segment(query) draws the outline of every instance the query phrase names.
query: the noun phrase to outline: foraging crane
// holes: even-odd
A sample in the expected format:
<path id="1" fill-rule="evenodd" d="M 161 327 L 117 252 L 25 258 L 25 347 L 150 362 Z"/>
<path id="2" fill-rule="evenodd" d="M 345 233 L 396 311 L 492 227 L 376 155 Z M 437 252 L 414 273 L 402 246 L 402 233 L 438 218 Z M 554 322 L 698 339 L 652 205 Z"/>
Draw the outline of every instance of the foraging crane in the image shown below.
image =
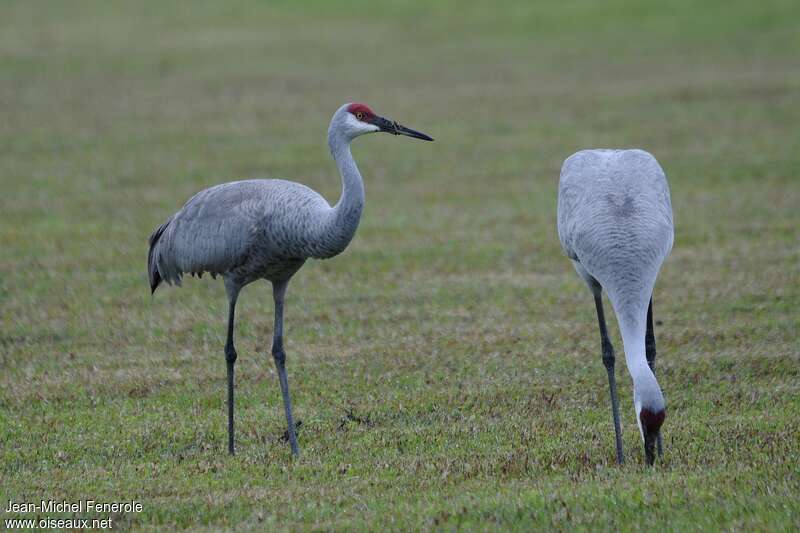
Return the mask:
<path id="1" fill-rule="evenodd" d="M 305 186 L 291 181 L 255 179 L 221 184 L 197 193 L 181 209 L 155 230 L 149 238 L 148 273 L 152 293 L 162 281 L 180 286 L 182 274 L 189 273 L 200 276 L 205 272 L 223 277 L 229 303 L 227 337 L 225 348 L 228 384 L 228 447 L 230 455 L 234 453 L 234 366 L 237 356 L 233 341 L 235 308 L 240 289 L 254 281 L 264 278 L 272 283 L 275 313 L 272 352 L 278 373 L 288 427 L 288 435 L 293 455 L 299 454 L 286 372 L 283 342 L 283 321 L 284 299 L 289 280 L 309 258 L 324 259 L 338 255 L 345 249 L 355 234 L 364 204 L 364 189 L 362 177 L 350 152 L 350 142 L 362 134 L 383 132 L 431 141 L 431 137 L 379 116 L 364 104 L 350 103 L 342 106 L 333 115 L 328 131 L 328 144 L 341 176 L 343 188 L 340 200 L 332 208 L 321 195 Z"/>
<path id="2" fill-rule="evenodd" d="M 652 313 L 652 295 L 655 282 L 662 263 L 671 250 L 674 238 L 673 219 L 668 185 L 663 170 L 653 156 L 643 150 L 584 150 L 572 155 L 563 164 L 560 176 L 558 200 L 558 233 L 563 248 L 578 273 L 587 283 L 594 296 L 600 331 L 603 362 L 608 373 L 618 464 L 624 462 L 614 368 L 615 360 L 613 348 L 607 333 L 602 301 L 602 290 L 606 290 L 619 323 L 627 365 L 634 384 L 634 406 L 648 464 L 653 465 L 657 441 L 659 457 L 662 451 L 660 430 L 665 417 L 665 401 L 654 373 L 656 355 Z"/>

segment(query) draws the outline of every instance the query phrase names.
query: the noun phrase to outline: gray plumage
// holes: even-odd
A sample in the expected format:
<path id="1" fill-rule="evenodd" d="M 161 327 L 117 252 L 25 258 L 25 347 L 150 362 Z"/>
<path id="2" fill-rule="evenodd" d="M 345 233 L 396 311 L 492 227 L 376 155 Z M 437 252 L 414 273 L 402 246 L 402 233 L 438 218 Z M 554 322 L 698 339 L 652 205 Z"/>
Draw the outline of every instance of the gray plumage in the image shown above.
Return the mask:
<path id="1" fill-rule="evenodd" d="M 289 280 L 309 258 L 326 259 L 341 253 L 351 241 L 358 227 L 364 204 L 364 188 L 362 178 L 350 151 L 350 143 L 356 136 L 379 131 L 429 140 L 427 136 L 376 115 L 364 104 L 345 104 L 334 113 L 328 131 L 328 144 L 341 176 L 343 186 L 340 200 L 334 207 L 312 189 L 298 183 L 275 179 L 257 179 L 224 183 L 199 192 L 152 233 L 149 240 L 148 273 L 151 289 L 154 293 L 162 281 L 180 286 L 183 274 L 189 273 L 200 276 L 204 273 L 223 276 L 229 301 L 228 337 L 225 350 L 228 369 L 229 452 L 233 454 L 233 367 L 237 356 L 233 343 L 234 308 L 241 288 L 254 281 L 264 279 L 272 282 L 275 305 L 275 325 L 272 351 L 278 370 L 287 418 L 289 439 L 294 454 L 298 453 L 284 363 L 282 328 L 284 294 Z"/>
<path id="2" fill-rule="evenodd" d="M 655 358 L 655 342 L 652 329 L 652 292 L 660 267 L 672 248 L 674 231 L 669 190 L 664 172 L 653 156 L 643 150 L 584 150 L 573 155 L 564 162 L 560 177 L 558 201 L 558 232 L 563 249 L 595 295 L 598 308 L 605 362 L 610 359 L 611 371 L 609 375 L 614 411 L 613 352 L 606 335 L 600 293 L 605 289 L 616 313 L 622 336 L 627 366 L 634 383 L 634 401 L 637 418 L 643 438 L 648 436 L 648 421 L 654 416 L 663 421 L 665 402 L 652 368 Z M 618 434 L 618 460 L 622 461 L 621 442 Z M 652 347 L 646 345 L 646 337 L 652 340 Z M 618 427 L 618 413 L 614 425 Z"/>
<path id="3" fill-rule="evenodd" d="M 300 184 L 282 180 L 257 179 L 222 184 L 202 191 L 190 199 L 183 208 L 154 232 L 151 238 L 152 250 L 149 267 L 152 290 L 156 288 L 160 280 L 180 285 L 183 273 L 223 275 L 241 286 L 258 279 L 281 280 L 291 276 L 307 258 L 329 258 L 343 251 L 352 238 L 359 223 L 363 199 L 351 206 L 352 216 L 338 220 L 336 209 L 344 209 L 343 204 L 333 208 L 316 192 Z"/>

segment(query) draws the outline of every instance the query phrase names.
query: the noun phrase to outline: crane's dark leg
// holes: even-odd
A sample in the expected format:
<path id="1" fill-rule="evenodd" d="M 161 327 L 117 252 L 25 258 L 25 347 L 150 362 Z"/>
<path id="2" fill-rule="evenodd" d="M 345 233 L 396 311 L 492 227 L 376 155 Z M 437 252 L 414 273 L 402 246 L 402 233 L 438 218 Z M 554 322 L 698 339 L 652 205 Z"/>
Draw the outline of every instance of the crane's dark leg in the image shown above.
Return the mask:
<path id="1" fill-rule="evenodd" d="M 624 464 L 620 419 L 615 377 L 615 357 L 613 347 L 608 336 L 602 301 L 602 290 L 599 286 L 593 290 L 601 337 L 602 355 L 602 361 L 607 370 L 611 400 L 612 413 L 615 432 L 617 460 L 618 464 Z"/>
<path id="2" fill-rule="evenodd" d="M 654 334 L 652 308 L 652 295 L 648 306 L 647 317 L 647 324 L 645 342 L 647 363 L 655 374 L 656 347 Z"/>
<path id="3" fill-rule="evenodd" d="M 285 353 L 283 347 L 283 320 L 284 298 L 288 281 L 273 282 L 273 291 L 275 307 L 275 314 L 274 335 L 272 349 L 272 353 L 278 372 L 285 410 L 288 427 L 288 434 L 292 452 L 295 456 L 299 455 L 299 450 L 297 442 L 292 412 L 291 402 L 285 365 Z"/>
<path id="4" fill-rule="evenodd" d="M 652 295 L 648 305 L 647 318 L 647 324 L 645 341 L 646 357 L 650 368 L 655 375 L 656 345 L 654 331 L 652 305 Z M 659 431 L 657 439 L 657 451 L 660 458 L 663 453 L 663 446 L 661 433 Z"/>
<path id="5" fill-rule="evenodd" d="M 228 402 L 228 450 L 230 455 L 234 455 L 234 365 L 237 358 L 237 354 L 234 345 L 233 337 L 234 331 L 234 321 L 235 307 L 238 294 L 238 290 L 236 295 L 229 296 L 229 310 L 227 339 L 225 347 L 225 352 L 227 367 L 228 389 L 227 404 Z"/>

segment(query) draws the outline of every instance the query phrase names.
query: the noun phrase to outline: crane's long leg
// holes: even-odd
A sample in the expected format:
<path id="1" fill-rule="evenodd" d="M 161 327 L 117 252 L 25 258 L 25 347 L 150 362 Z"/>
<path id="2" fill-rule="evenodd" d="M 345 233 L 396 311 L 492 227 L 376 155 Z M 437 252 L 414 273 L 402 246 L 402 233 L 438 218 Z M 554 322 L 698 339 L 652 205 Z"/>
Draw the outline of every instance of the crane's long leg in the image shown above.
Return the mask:
<path id="1" fill-rule="evenodd" d="M 288 427 L 288 434 L 292 452 L 295 456 L 299 455 L 299 450 L 297 442 L 292 412 L 291 402 L 285 365 L 285 353 L 283 347 L 283 318 L 284 298 L 288 282 L 285 281 L 281 282 L 273 282 L 273 292 L 275 308 L 274 339 L 273 337 L 272 353 L 278 372 L 285 410 Z"/>
<path id="2" fill-rule="evenodd" d="M 647 324 L 645 341 L 646 355 L 647 360 L 652 372 L 655 374 L 656 348 L 656 343 L 654 333 L 652 305 L 652 295 L 648 305 L 647 318 Z M 663 453 L 663 446 L 661 433 L 659 432 L 657 439 L 657 451 L 660 458 Z"/>
<path id="3" fill-rule="evenodd" d="M 602 352 L 602 359 L 607 371 L 610 391 L 612 412 L 615 434 L 616 451 L 618 464 L 624 464 L 620 419 L 614 368 L 615 368 L 615 357 L 613 347 L 608 336 L 604 314 L 602 299 L 602 289 L 598 288 L 594 293 L 595 302 L 601 338 Z"/>
<path id="4" fill-rule="evenodd" d="M 225 352 L 227 367 L 227 376 L 228 394 L 227 398 L 228 408 L 228 450 L 230 455 L 234 455 L 234 365 L 237 358 L 237 354 L 234 345 L 233 337 L 234 331 L 234 321 L 235 307 L 238 295 L 238 290 L 236 295 L 229 295 L 229 310 L 227 339 L 225 347 Z"/>
<path id="5" fill-rule="evenodd" d="M 645 342 L 647 363 L 655 374 L 656 347 L 654 334 L 652 308 L 652 295 L 648 305 L 647 318 L 647 324 Z"/>

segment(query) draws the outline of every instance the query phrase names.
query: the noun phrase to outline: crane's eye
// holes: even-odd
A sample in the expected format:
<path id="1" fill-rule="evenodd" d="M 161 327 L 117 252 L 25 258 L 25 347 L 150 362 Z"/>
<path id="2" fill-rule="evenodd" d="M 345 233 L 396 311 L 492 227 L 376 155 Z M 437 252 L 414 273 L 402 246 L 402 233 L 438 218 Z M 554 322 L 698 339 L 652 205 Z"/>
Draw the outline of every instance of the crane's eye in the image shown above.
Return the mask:
<path id="1" fill-rule="evenodd" d="M 364 114 L 362 112 L 358 112 L 356 113 L 356 117 L 358 120 L 362 120 L 364 118 Z"/>

